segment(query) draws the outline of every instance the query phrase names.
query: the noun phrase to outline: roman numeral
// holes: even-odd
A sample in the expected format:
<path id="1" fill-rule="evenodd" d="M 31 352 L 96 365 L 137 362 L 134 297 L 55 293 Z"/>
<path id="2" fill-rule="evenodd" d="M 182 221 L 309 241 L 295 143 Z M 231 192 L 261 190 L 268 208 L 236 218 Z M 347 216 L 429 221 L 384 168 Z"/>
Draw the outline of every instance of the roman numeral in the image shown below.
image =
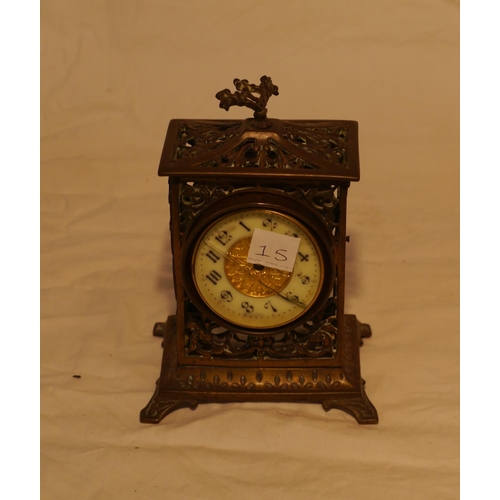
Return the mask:
<path id="1" fill-rule="evenodd" d="M 206 255 L 207 257 L 212 260 L 212 262 L 216 263 L 220 258 L 214 251 L 210 250 L 206 253 Z"/>
<path id="2" fill-rule="evenodd" d="M 232 238 L 233 237 L 226 232 L 228 231 L 220 231 L 216 237 L 215 235 L 215 239 L 221 244 L 225 246 Z"/>
<path id="3" fill-rule="evenodd" d="M 245 224 L 241 221 L 238 223 L 248 231 L 250 232 L 251 230 L 250 228 L 245 225 Z"/>
<path id="4" fill-rule="evenodd" d="M 216 285 L 219 280 L 220 280 L 222 276 L 216 271 L 211 271 L 210 273 L 206 275 L 206 278 L 215 285 Z"/>
<path id="5" fill-rule="evenodd" d="M 311 277 L 302 275 L 302 273 L 300 273 L 297 275 L 301 280 L 302 284 L 309 284 L 310 282 L 310 278 Z"/>
<path id="6" fill-rule="evenodd" d="M 309 257 L 308 253 L 307 255 L 303 255 L 302 253 L 298 252 L 298 256 L 299 256 L 301 262 L 305 261 L 307 262 L 309 258 Z"/>
<path id="7" fill-rule="evenodd" d="M 277 226 L 278 224 L 270 219 L 265 219 L 262 224 L 263 224 L 264 227 L 269 228 L 272 230 L 274 230 Z"/>
<path id="8" fill-rule="evenodd" d="M 277 311 L 277 309 L 272 305 L 273 304 L 269 301 L 265 303 L 264 307 L 267 309 L 271 308 L 274 313 L 278 312 Z"/>

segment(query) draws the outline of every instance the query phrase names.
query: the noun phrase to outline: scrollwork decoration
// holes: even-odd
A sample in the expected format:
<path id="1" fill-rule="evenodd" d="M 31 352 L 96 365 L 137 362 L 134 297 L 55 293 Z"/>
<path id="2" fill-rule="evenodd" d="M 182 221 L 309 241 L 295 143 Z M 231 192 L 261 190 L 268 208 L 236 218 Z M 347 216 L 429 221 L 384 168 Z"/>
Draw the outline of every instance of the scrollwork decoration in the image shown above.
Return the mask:
<path id="1" fill-rule="evenodd" d="M 303 150 L 309 155 L 323 158 L 330 162 L 349 169 L 347 149 L 347 145 L 349 137 L 349 132 L 348 127 L 344 125 L 336 127 L 324 126 L 313 122 L 309 122 L 299 125 L 296 123 L 284 122 L 286 132 L 283 136 L 289 141 Z"/>
<path id="2" fill-rule="evenodd" d="M 182 183 L 180 191 L 180 205 L 181 229 L 183 233 L 188 227 L 194 218 L 211 203 L 237 191 L 243 191 L 247 189 L 254 189 L 254 186 L 244 186 L 238 187 L 230 185 L 211 185 L 206 183 L 196 184 Z M 292 198 L 304 201 L 314 209 L 324 221 L 334 236 L 338 234 L 337 230 L 339 225 L 340 219 L 339 199 L 338 190 L 335 186 L 325 186 L 324 188 L 314 187 L 302 187 L 292 185 L 288 186 L 281 186 L 280 193 L 284 193 Z"/>
<path id="3" fill-rule="evenodd" d="M 284 192 L 293 198 L 303 200 L 313 208 L 322 218 L 330 230 L 334 235 L 338 234 L 338 229 L 340 221 L 340 212 L 338 188 L 336 186 L 312 187 L 284 186 Z"/>
<path id="4" fill-rule="evenodd" d="M 180 122 L 179 127 L 174 156 L 173 160 L 179 160 L 192 159 L 219 148 L 232 138 L 236 136 L 241 126 L 241 122 L 237 121 L 219 121 L 217 124 L 209 122 L 201 122 L 195 123 L 191 122 Z"/>
<path id="5" fill-rule="evenodd" d="M 249 138 L 236 147 L 231 151 L 223 154 L 208 161 L 201 163 L 200 166 L 206 168 L 217 168 L 221 167 L 238 168 L 290 169 L 306 169 L 315 170 L 320 168 L 313 163 L 296 156 L 271 138 L 260 140 L 253 138 Z"/>
<path id="6" fill-rule="evenodd" d="M 211 185 L 204 183 L 195 183 L 191 184 L 185 183 L 180 184 L 180 215 L 181 231 L 183 234 L 196 216 L 205 209 L 208 203 L 222 198 L 233 193 L 236 189 L 230 185 Z"/>
<path id="7" fill-rule="evenodd" d="M 321 321 L 312 321 L 299 328 L 284 333 L 268 336 L 243 334 L 229 330 L 220 331 L 220 327 L 210 320 L 199 315 L 191 315 L 187 324 L 186 333 L 187 342 L 186 351 L 188 356 L 201 356 L 208 359 L 219 358 L 237 358 L 248 359 L 252 358 L 261 359 L 265 357 L 277 359 L 292 358 L 318 358 L 323 357 L 334 358 L 337 346 L 337 329 L 335 316 L 331 316 Z"/>

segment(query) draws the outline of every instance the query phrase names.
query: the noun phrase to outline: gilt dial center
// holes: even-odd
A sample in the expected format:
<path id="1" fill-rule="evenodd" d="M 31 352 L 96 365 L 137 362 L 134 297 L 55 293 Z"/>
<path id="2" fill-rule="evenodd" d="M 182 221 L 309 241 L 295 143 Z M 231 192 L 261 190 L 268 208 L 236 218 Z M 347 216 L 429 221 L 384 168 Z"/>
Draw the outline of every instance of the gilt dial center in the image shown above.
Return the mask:
<path id="1" fill-rule="evenodd" d="M 288 284 L 292 277 L 292 273 L 267 267 L 260 264 L 252 264 L 247 262 L 247 258 L 252 237 L 246 237 L 235 242 L 227 252 L 224 263 L 224 270 L 227 278 L 233 287 L 245 295 L 252 297 L 268 297 L 280 293 Z"/>

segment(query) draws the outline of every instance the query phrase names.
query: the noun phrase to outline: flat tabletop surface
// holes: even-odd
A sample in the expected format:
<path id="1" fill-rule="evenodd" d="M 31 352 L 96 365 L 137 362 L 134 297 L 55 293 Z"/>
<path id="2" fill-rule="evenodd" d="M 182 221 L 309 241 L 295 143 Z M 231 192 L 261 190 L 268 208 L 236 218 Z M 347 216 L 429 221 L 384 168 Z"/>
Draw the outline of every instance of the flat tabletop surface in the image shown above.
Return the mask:
<path id="1" fill-rule="evenodd" d="M 48 0 L 42 3 L 41 128 L 41 491 L 43 500 L 176 499 L 239 499 L 445 500 L 459 497 L 459 2 L 345 2 L 233 1 L 91 2 Z M 371 325 L 374 334 L 361 349 L 361 370 L 369 397 L 379 412 L 380 424 L 362 427 L 342 411 L 324 412 L 320 405 L 255 403 L 200 405 L 197 410 L 179 409 L 157 425 L 139 424 L 139 412 L 151 398 L 160 369 L 161 340 L 152 336 L 153 325 L 175 312 L 169 233 L 168 180 L 156 175 L 167 127 L 172 118 L 246 120 L 252 113 L 242 108 L 220 109 L 214 93 L 231 86 L 235 77 L 257 82 L 263 74 L 271 76 L 281 93 L 268 102 L 269 116 L 284 119 L 347 119 L 359 122 L 361 180 L 349 189 L 346 312 Z"/>

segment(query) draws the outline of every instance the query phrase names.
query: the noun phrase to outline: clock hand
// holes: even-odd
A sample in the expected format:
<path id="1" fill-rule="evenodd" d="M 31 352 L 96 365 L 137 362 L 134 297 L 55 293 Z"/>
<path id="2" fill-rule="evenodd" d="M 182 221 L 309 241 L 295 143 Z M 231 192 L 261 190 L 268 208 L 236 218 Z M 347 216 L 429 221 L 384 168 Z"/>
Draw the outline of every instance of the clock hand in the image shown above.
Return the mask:
<path id="1" fill-rule="evenodd" d="M 280 291 L 276 290 L 272 287 L 265 283 L 256 276 L 252 275 L 253 278 L 260 284 L 285 300 L 294 304 L 305 308 L 307 305 L 294 297 L 290 297 L 281 293 Z M 244 269 L 248 269 L 247 266 L 243 265 L 239 260 L 235 259 L 226 253 L 214 246 L 205 239 L 202 241 L 210 248 L 216 252 L 224 258 Z"/>

